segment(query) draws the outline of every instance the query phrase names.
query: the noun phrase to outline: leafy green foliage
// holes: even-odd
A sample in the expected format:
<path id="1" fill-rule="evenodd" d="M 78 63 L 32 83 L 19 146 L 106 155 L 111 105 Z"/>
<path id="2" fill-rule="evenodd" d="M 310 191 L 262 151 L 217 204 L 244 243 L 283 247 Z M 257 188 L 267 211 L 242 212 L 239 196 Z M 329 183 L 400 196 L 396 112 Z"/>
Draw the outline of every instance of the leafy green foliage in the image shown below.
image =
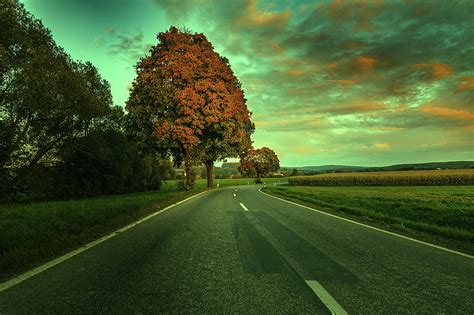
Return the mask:
<path id="1" fill-rule="evenodd" d="M 75 61 L 56 44 L 48 30 L 26 10 L 18 0 L 0 0 L 0 99 L 0 191 L 2 201 L 44 199 L 85 196 L 159 188 L 162 178 L 173 176 L 169 161 L 161 161 L 155 152 L 147 151 L 133 142 L 123 128 L 127 120 L 121 107 L 112 107 L 112 98 L 109 83 L 101 77 L 98 71 L 91 63 Z"/>
<path id="2" fill-rule="evenodd" d="M 240 161 L 239 170 L 244 176 L 257 176 L 257 183 L 260 183 L 260 178 L 271 172 L 277 171 L 279 168 L 279 160 L 277 156 L 274 151 L 266 147 L 259 149 L 252 149 L 247 152 L 247 154 L 242 157 Z"/>

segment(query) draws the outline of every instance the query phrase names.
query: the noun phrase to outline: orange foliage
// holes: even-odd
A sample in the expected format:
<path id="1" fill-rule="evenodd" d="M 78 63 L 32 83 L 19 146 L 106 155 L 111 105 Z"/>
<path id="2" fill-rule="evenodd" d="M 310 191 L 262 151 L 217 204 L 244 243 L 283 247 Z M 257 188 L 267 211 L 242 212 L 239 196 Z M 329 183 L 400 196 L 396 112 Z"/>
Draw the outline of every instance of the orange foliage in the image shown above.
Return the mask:
<path id="1" fill-rule="evenodd" d="M 198 162 L 214 161 L 227 157 L 238 157 L 251 145 L 250 136 L 255 127 L 250 119 L 252 114 L 247 109 L 245 96 L 240 83 L 233 73 L 228 60 L 214 51 L 212 45 L 203 34 L 192 33 L 171 27 L 169 31 L 158 34 L 159 43 L 150 50 L 151 55 L 141 59 L 137 66 L 137 74 L 127 106 L 130 109 L 140 108 L 149 114 L 154 126 L 154 135 L 159 142 L 168 143 L 179 149 L 184 156 L 192 157 Z"/>

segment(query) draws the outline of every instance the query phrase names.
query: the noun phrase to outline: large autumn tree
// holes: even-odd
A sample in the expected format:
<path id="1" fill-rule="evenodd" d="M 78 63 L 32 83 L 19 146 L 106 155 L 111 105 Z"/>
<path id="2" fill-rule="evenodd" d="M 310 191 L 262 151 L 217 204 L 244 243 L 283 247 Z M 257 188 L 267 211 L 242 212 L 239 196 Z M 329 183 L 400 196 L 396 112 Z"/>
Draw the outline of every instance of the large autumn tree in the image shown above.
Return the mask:
<path id="1" fill-rule="evenodd" d="M 252 149 L 248 150 L 247 154 L 241 157 L 239 168 L 239 171 L 245 176 L 256 176 L 258 182 L 261 182 L 261 177 L 267 175 L 268 173 L 277 171 L 280 167 L 278 158 L 274 151 L 267 147 L 264 147 L 260 149 Z"/>
<path id="2" fill-rule="evenodd" d="M 241 157 L 251 145 L 250 135 L 254 130 L 254 125 L 250 120 L 251 114 L 247 108 L 243 90 L 239 81 L 233 73 L 228 60 L 215 52 L 212 45 L 204 35 L 172 27 L 167 31 L 158 34 L 159 43 L 150 50 L 151 55 L 141 59 L 136 68 L 137 76 L 134 81 L 127 105 L 134 126 L 153 136 L 161 148 L 165 148 L 179 164 L 184 161 L 188 188 L 192 188 L 192 165 L 198 163 L 204 163 L 207 170 L 208 187 L 213 186 L 213 170 L 215 161 L 230 157 Z"/>

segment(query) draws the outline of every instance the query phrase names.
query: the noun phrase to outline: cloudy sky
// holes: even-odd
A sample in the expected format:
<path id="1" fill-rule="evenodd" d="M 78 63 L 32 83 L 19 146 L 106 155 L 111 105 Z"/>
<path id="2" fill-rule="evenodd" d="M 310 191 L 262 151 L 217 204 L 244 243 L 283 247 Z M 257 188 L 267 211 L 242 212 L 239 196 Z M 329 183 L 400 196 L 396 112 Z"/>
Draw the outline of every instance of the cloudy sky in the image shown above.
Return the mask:
<path id="1" fill-rule="evenodd" d="M 111 84 L 115 104 L 123 106 L 128 96 L 128 90 L 135 76 L 134 66 L 140 57 L 146 55 L 150 46 L 157 43 L 156 34 L 166 30 L 172 25 L 186 27 L 194 32 L 204 33 L 214 45 L 216 51 L 228 58 L 236 75 L 242 83 L 256 127 L 253 137 L 255 147 L 269 146 L 277 152 L 283 166 L 342 164 L 369 166 L 432 161 L 474 160 L 474 1 L 410 1 L 349 1 L 181 0 L 23 0 L 25 7 L 50 29 L 57 43 L 76 59 L 92 61 Z"/>

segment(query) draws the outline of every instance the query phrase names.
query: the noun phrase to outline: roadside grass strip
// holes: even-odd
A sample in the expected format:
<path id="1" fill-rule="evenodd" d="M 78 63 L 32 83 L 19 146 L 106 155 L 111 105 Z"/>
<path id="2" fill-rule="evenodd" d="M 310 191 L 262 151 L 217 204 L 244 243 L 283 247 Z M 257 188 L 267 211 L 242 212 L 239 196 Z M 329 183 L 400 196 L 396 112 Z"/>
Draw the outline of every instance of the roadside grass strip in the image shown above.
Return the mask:
<path id="1" fill-rule="evenodd" d="M 310 210 L 316 212 L 342 220 L 348 222 L 355 224 L 384 233 L 415 242 L 421 244 L 438 249 L 443 251 L 462 256 L 467 258 L 474 259 L 474 256 L 454 250 L 426 242 L 409 237 L 372 226 L 352 220 L 335 215 L 327 212 L 310 207 L 291 201 L 263 192 L 261 188 L 258 190 L 263 194 L 275 199 L 288 203 Z"/>
<path id="2" fill-rule="evenodd" d="M 167 211 L 168 210 L 178 205 L 203 194 L 208 191 L 204 191 L 180 201 L 167 207 L 163 209 L 153 213 L 143 218 L 113 232 L 107 235 L 85 245 L 79 248 L 57 258 L 50 261 L 38 267 L 24 273 L 9 280 L 5 282 L 0 284 L 0 292 L 4 291 L 34 276 L 59 264 L 101 243 L 141 223 Z"/>

